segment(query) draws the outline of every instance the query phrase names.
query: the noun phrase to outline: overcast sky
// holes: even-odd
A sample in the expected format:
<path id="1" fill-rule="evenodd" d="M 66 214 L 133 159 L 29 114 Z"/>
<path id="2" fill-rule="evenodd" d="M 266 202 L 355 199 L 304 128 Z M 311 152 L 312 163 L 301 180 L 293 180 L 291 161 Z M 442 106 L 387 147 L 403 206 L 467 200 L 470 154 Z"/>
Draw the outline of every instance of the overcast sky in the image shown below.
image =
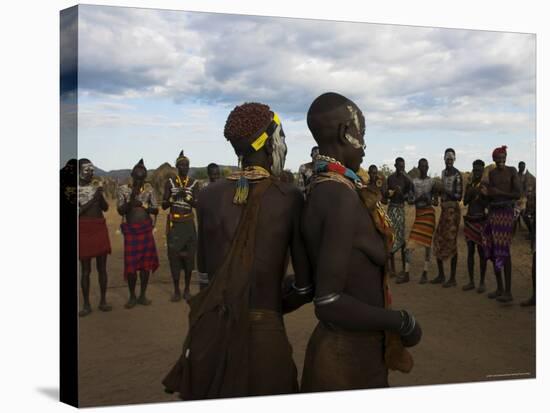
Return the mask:
<path id="1" fill-rule="evenodd" d="M 409 170 L 422 157 L 429 159 L 432 175 L 444 168 L 443 151 L 452 146 L 457 152 L 456 167 L 470 171 L 472 161 L 478 158 L 490 162 L 493 148 L 504 144 L 509 147 L 508 163 L 516 165 L 522 159 L 530 170 L 535 173 L 535 35 L 525 34 L 281 18 L 261 17 L 95 6 L 79 6 L 78 118 L 79 156 L 90 158 L 98 167 L 108 170 L 132 167 L 142 156 L 147 167 L 154 168 L 167 161 L 173 163 L 182 148 L 190 158 L 192 166 L 204 166 L 210 162 L 236 164 L 235 154 L 223 135 L 225 120 L 234 106 L 251 100 L 265 103 L 280 115 L 287 136 L 288 154 L 286 167 L 294 170 L 309 159 L 310 148 L 315 144 L 305 122 L 306 113 L 314 98 L 327 91 L 336 91 L 354 100 L 362 110 L 367 122 L 365 167 L 372 163 L 393 165 L 395 157 L 404 156 Z"/>

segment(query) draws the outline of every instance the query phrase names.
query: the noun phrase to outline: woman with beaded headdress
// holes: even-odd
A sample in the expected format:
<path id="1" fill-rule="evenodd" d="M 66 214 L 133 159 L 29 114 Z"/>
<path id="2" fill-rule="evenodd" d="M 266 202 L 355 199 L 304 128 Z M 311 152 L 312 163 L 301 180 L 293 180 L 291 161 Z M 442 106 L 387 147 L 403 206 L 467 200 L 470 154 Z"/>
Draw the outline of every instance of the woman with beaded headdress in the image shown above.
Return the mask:
<path id="1" fill-rule="evenodd" d="M 300 190 L 295 185 L 280 181 L 279 177 L 283 171 L 286 154 L 285 136 L 279 116 L 266 105 L 258 103 L 245 103 L 231 110 L 225 125 L 224 134 L 233 147 L 239 159 L 240 170 L 202 190 L 197 206 L 198 224 L 198 268 L 202 279 L 210 280 L 208 286 L 190 300 L 189 329 L 180 358 L 163 382 L 168 392 L 178 392 L 183 400 L 292 393 L 298 391 L 297 372 L 292 357 L 292 350 L 285 332 L 282 315 L 311 300 L 312 292 L 308 263 L 300 232 L 300 216 L 304 200 Z M 290 248 L 295 277 L 284 278 L 287 269 L 285 263 Z"/>
<path id="2" fill-rule="evenodd" d="M 308 126 L 319 147 L 319 154 L 316 158 L 315 172 L 310 181 L 302 225 L 304 238 L 314 275 L 315 313 L 319 321 L 308 343 L 302 378 L 302 392 L 325 391 L 388 387 L 388 368 L 407 372 L 412 369 L 412 358 L 404 347 L 416 345 L 421 339 L 421 329 L 410 312 L 391 310 L 386 262 L 394 240 L 391 225 L 380 204 L 377 192 L 370 189 L 358 175 L 364 152 L 365 121 L 362 113 L 352 101 L 336 93 L 326 93 L 313 100 L 307 115 Z"/>

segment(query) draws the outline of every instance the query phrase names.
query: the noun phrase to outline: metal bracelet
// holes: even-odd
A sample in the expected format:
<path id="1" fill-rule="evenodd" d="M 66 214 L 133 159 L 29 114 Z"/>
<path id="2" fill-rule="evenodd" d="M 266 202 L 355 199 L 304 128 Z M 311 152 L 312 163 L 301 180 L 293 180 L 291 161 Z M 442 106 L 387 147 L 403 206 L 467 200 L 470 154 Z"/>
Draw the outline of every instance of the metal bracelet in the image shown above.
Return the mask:
<path id="1" fill-rule="evenodd" d="M 201 284 L 208 284 L 209 282 L 209 280 L 208 273 L 198 272 L 197 273 L 200 285 Z"/>
<path id="2" fill-rule="evenodd" d="M 339 299 L 340 295 L 336 293 L 332 293 L 321 297 L 315 297 L 314 296 L 313 301 L 316 306 L 326 305 L 331 303 Z"/>
<path id="3" fill-rule="evenodd" d="M 402 335 L 401 333 L 405 327 L 405 325 L 407 322 L 409 318 L 409 317 L 408 313 L 404 310 L 399 310 L 399 314 L 401 314 L 401 324 L 399 327 L 399 334 Z"/>
<path id="4" fill-rule="evenodd" d="M 292 284 L 292 286 L 293 290 L 299 295 L 304 295 L 308 294 L 313 291 L 313 284 L 311 284 L 305 287 L 297 287 L 294 281 Z"/>
<path id="5" fill-rule="evenodd" d="M 400 335 L 403 336 L 407 336 L 411 334 L 414 330 L 416 323 L 414 316 L 405 310 L 401 310 L 400 312 L 402 316 L 402 320 L 400 328 Z"/>

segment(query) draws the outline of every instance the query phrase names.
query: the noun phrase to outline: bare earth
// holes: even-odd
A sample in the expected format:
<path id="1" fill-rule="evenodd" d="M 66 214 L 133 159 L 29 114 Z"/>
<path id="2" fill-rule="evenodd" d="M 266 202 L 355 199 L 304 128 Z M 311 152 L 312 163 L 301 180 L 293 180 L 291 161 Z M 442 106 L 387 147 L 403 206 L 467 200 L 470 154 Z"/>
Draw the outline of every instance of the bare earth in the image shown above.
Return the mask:
<path id="1" fill-rule="evenodd" d="M 395 386 L 423 385 L 535 377 L 535 308 L 521 308 L 518 303 L 531 295 L 531 259 L 529 242 L 525 240 L 526 230 L 522 228 L 516 236 L 513 245 L 513 277 L 512 290 L 515 300 L 512 304 L 500 304 L 474 291 L 463 292 L 460 287 L 467 282 L 466 251 L 462 230 L 459 235 L 458 287 L 445 289 L 438 285 L 418 285 L 423 263 L 423 251 L 416 251 L 411 269 L 412 280 L 409 284 L 392 285 L 395 308 L 406 308 L 413 312 L 421 324 L 424 333 L 422 342 L 412 350 L 416 365 L 410 374 L 390 373 L 390 385 Z M 92 272 L 92 303 L 94 311 L 90 316 L 79 320 L 79 342 L 80 396 L 81 406 L 93 406 L 171 401 L 178 398 L 164 393 L 161 381 L 179 356 L 187 327 L 188 308 L 186 302 L 170 303 L 172 287 L 166 255 L 164 232 L 166 216 L 159 214 L 155 235 L 161 266 L 152 277 L 148 293 L 153 302 L 149 307 L 138 306 L 130 311 L 123 308 L 129 293 L 122 277 L 123 259 L 123 237 L 116 232 L 121 220 L 112 206 L 106 215 L 113 252 L 108 260 L 109 282 L 108 300 L 113 306 L 113 312 L 103 313 L 95 308 L 99 300 L 96 272 Z M 294 353 L 294 358 L 300 375 L 308 339 L 317 322 L 310 303 L 285 317 L 285 322 Z M 486 283 L 489 291 L 495 290 L 494 274 L 489 264 Z M 414 208 L 407 208 L 408 227 L 412 225 Z M 436 276 L 437 266 L 433 258 L 429 278 Z M 198 287 L 193 277 L 192 293 L 197 293 Z M 476 285 L 479 278 L 476 261 Z M 446 275 L 450 274 L 447 262 Z"/>

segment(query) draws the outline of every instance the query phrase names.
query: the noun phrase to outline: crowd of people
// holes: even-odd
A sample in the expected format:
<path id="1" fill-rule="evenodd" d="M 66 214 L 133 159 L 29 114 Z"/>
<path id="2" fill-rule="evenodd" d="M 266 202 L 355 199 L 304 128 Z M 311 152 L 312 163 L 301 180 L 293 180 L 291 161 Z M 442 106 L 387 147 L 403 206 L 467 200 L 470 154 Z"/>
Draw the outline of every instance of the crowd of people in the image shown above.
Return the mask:
<path id="1" fill-rule="evenodd" d="M 424 157 L 418 161 L 419 176 L 411 178 L 405 173 L 405 160 L 399 156 L 395 161 L 395 172 L 385 179 L 372 164 L 366 172 L 360 168 L 364 155 L 365 118 L 356 103 L 337 93 L 325 93 L 314 100 L 307 113 L 307 124 L 317 144 L 311 151 L 311 161 L 299 167 L 297 186 L 284 168 L 287 149 L 281 119 L 268 105 L 247 102 L 231 110 L 223 132 L 238 157 L 240 168 L 221 180 L 217 164 L 207 165 L 209 181 L 206 186 L 189 176 L 190 162 L 182 150 L 174 162 L 178 172 L 166 180 L 160 204 L 152 187 L 146 182 L 147 170 L 142 159 L 131 170 L 131 183 L 117 187 L 117 212 L 124 218 L 120 228 L 124 238 L 124 275 L 130 292 L 125 308 L 152 304 L 146 293 L 150 275 L 160 266 L 153 231 L 160 207 L 168 212 L 166 231 L 168 258 L 174 291 L 171 301 L 185 300 L 190 304 L 189 325 L 181 356 L 163 381 L 167 392 L 177 392 L 183 400 L 381 387 L 388 387 L 388 369 L 409 372 L 414 364 L 407 347 L 418 345 L 423 334 L 419 323 L 409 310 L 395 309 L 389 286 L 392 277 L 400 285 L 411 281 L 410 268 L 415 248 L 424 249 L 424 266 L 419 282 L 455 287 L 458 257 L 457 238 L 462 217 L 461 201 L 468 208 L 464 220 L 469 282 L 462 290 L 475 290 L 474 269 L 476 250 L 481 272 L 476 292 L 484 293 L 487 261 L 492 261 L 497 287 L 488 297 L 504 303 L 512 301 L 512 266 L 510 250 L 514 228 L 519 216 L 530 230 L 533 249 L 535 226 L 534 202 L 517 210 L 526 197 L 525 164 L 517 169 L 506 165 L 507 147 L 496 148 L 492 154 L 494 165 L 487 168 L 482 160 L 474 160 L 468 181 L 454 166 L 457 152 L 449 147 L 444 153 L 445 168 L 438 180 L 428 176 L 429 164 Z M 92 310 L 89 299 L 91 260 L 96 259 L 101 294 L 99 311 L 112 311 L 106 299 L 107 285 L 106 261 L 111 249 L 104 213 L 108 207 L 101 185 L 94 184 L 94 166 L 89 159 L 78 160 L 79 252 L 83 306 L 79 316 L 87 316 Z M 309 340 L 300 386 L 282 315 L 312 301 L 319 321 Z M 196 257 L 200 291 L 192 297 L 189 286 Z M 415 206 L 415 218 L 407 240 L 405 204 Z M 437 261 L 438 276 L 427 280 L 432 248 Z M 533 257 L 533 296 L 523 305 L 535 305 L 535 261 Z M 397 273 L 395 254 L 400 253 L 403 270 Z M 180 273 L 184 273 L 184 291 L 180 291 Z M 445 275 L 445 262 L 450 261 L 450 276 Z M 295 274 L 286 275 L 290 260 Z M 437 222 L 435 206 L 442 209 Z M 135 293 L 139 277 L 140 291 Z"/>

